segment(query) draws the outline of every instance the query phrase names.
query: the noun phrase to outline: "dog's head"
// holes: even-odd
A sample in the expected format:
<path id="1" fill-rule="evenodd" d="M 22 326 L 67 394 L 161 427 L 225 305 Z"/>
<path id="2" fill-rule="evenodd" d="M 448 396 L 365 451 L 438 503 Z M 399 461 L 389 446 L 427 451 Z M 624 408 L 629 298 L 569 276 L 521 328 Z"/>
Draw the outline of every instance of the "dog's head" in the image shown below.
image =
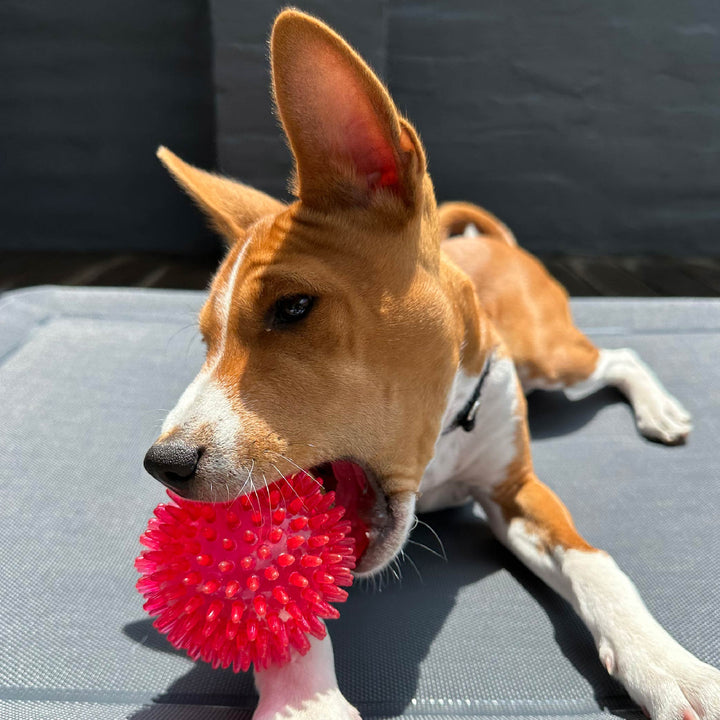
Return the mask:
<path id="1" fill-rule="evenodd" d="M 369 526 L 369 546 L 357 568 L 362 575 L 388 564 L 404 543 L 414 514 L 414 499 L 425 468 L 433 454 L 451 384 L 463 354 L 474 360 L 476 338 L 471 330 L 475 298 L 464 277 L 441 259 L 435 199 L 417 132 L 398 113 L 384 87 L 357 54 L 339 36 L 317 20 L 295 11 L 284 11 L 276 21 L 271 40 L 273 81 L 277 109 L 295 159 L 294 190 L 298 200 L 288 207 L 242 184 L 192 168 L 163 148 L 159 155 L 176 179 L 210 217 L 230 245 L 198 319 L 208 354 L 203 368 L 165 420 L 161 436 L 145 457 L 148 470 L 182 497 L 205 501 L 225 501 L 303 468 L 320 476 Z"/>

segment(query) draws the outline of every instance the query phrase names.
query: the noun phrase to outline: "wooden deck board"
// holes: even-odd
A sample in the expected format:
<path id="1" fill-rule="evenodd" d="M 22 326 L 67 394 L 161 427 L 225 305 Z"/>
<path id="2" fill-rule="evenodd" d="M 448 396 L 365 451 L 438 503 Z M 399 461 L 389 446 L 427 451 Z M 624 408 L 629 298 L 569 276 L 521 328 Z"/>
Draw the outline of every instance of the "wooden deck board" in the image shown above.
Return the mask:
<path id="1" fill-rule="evenodd" d="M 641 277 L 625 269 L 616 257 L 598 257 L 568 256 L 564 261 L 574 272 L 585 280 L 597 290 L 599 295 L 608 296 L 623 296 L 628 297 L 639 296 L 643 297 L 659 295 L 656 291 L 645 283 Z"/>
<path id="2" fill-rule="evenodd" d="M 714 296 L 717 292 L 698 275 L 694 276 L 685 271 L 686 262 L 678 263 L 669 258 L 657 258 L 630 257 L 621 259 L 620 264 L 628 272 L 640 280 L 659 294 L 667 296 Z"/>
<path id="3" fill-rule="evenodd" d="M 205 289 L 219 263 L 219 258 L 214 256 L 189 257 L 158 254 L 37 253 L 0 251 L 0 291 L 41 284 Z M 720 258 L 705 257 L 675 258 L 641 256 L 548 256 L 540 258 L 549 270 L 566 288 L 572 296 L 720 296 Z"/>

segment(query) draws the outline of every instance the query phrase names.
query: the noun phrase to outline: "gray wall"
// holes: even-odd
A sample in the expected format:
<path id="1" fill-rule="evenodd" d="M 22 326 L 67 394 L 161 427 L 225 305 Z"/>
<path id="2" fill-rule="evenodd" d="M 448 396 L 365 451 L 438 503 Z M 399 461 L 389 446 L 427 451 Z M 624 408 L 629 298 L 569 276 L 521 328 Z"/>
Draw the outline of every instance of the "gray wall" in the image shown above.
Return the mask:
<path id="1" fill-rule="evenodd" d="M 512 226 L 524 246 L 540 252 L 720 254 L 720 21 L 720 4 L 713 0 L 679 3 L 675 0 L 611 1 L 602 3 L 523 0 L 313 0 L 298 5 L 326 19 L 365 55 L 388 84 L 399 107 L 416 125 L 426 145 L 439 199 L 469 199 L 494 210 Z M 274 14 L 286 3 L 262 0 L 211 0 L 215 49 L 219 164 L 224 170 L 277 195 L 283 193 L 290 160 L 272 115 L 268 87 L 266 41 Z"/>
<path id="2" fill-rule="evenodd" d="M 217 245 L 199 216 L 164 173 L 153 153 L 160 142 L 170 145 L 192 161 L 209 167 L 214 164 L 214 107 L 209 10 L 202 0 L 125 0 L 110 3 L 93 0 L 1 0 L 0 13 L 0 249 L 114 250 L 163 250 L 175 252 L 206 252 Z"/>
<path id="3" fill-rule="evenodd" d="M 431 170 L 440 199 L 463 198 L 484 204 L 507 220 L 527 247 L 541 252 L 720 254 L 720 6 L 715 0 L 582 3 L 563 0 L 309 0 L 298 4 L 328 20 L 364 54 L 387 82 L 400 108 L 416 124 L 427 146 Z M 161 141 L 196 165 L 220 168 L 275 194 L 283 194 L 291 161 L 271 111 L 266 42 L 273 18 L 284 2 L 261 0 L 143 0 L 57 2 L 53 0 L 3 0 L 0 9 L 0 249 L 158 250 L 201 253 L 218 246 L 195 210 L 166 177 L 153 155 Z"/>

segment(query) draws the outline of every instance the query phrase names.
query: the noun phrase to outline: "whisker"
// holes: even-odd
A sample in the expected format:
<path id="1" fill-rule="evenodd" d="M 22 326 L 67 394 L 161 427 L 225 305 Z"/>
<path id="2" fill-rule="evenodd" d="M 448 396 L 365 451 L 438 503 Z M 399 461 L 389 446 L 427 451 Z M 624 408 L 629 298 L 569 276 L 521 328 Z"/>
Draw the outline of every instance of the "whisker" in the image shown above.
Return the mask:
<path id="1" fill-rule="evenodd" d="M 179 334 L 191 328 L 197 327 L 196 322 L 194 321 L 181 327 L 168 338 L 166 346 L 166 352 L 167 352 L 170 342 L 176 338 Z"/>
<path id="2" fill-rule="evenodd" d="M 241 495 L 245 494 L 245 490 L 249 482 L 251 482 L 252 470 L 254 467 L 254 460 L 252 460 L 252 464 L 247 473 L 245 480 L 244 480 L 239 493 Z"/>
<path id="3" fill-rule="evenodd" d="M 298 498 L 302 499 L 300 495 L 287 477 L 283 476 L 282 480 L 283 479 L 287 485 L 293 492 L 296 496 Z"/>
<path id="4" fill-rule="evenodd" d="M 290 482 L 288 478 L 272 463 L 270 463 L 271 465 L 279 475 L 281 480 L 285 482 L 291 489 L 299 499 L 301 497 L 295 488 Z M 287 511 L 287 504 L 285 508 Z"/>
<path id="5" fill-rule="evenodd" d="M 409 539 L 408 538 L 408 543 L 419 547 L 429 552 L 433 555 L 446 562 L 447 562 L 447 557 L 439 553 L 431 548 L 427 546 L 422 543 Z"/>
<path id="6" fill-rule="evenodd" d="M 199 339 L 199 335 L 197 334 L 193 334 L 190 339 L 186 346 L 185 353 L 185 359 L 187 360 L 190 353 L 190 350 L 194 342 Z"/>
<path id="7" fill-rule="evenodd" d="M 398 560 L 396 556 L 390 564 L 389 568 L 395 577 L 398 582 L 402 583 L 402 571 Z"/>
<path id="8" fill-rule="evenodd" d="M 409 554 L 405 553 L 405 551 L 401 551 L 403 559 L 408 561 L 414 569 L 421 583 L 424 584 L 424 581 L 420 572 L 416 564 Z"/>
<path id="9" fill-rule="evenodd" d="M 250 503 L 254 511 L 254 507 L 252 504 L 252 491 L 254 491 L 257 497 L 257 491 L 254 486 L 253 474 L 255 463 L 254 458 L 251 461 L 251 466 L 248 472 L 248 475 L 244 482 L 241 490 L 241 494 L 246 494 Z M 249 493 L 245 493 L 245 489 L 249 481 L 251 490 Z M 259 509 L 259 503 L 258 506 Z"/>
<path id="10" fill-rule="evenodd" d="M 251 466 L 248 472 L 248 476 L 245 482 L 245 483 L 250 482 L 251 486 L 253 485 L 253 480 L 252 475 L 254 468 L 255 463 L 254 459 L 251 459 Z M 244 488 L 245 484 L 243 487 Z"/>
<path id="11" fill-rule="evenodd" d="M 428 529 L 437 541 L 441 549 L 442 553 L 442 557 L 447 563 L 447 555 L 442 541 L 439 536 L 433 528 L 428 524 L 416 516 L 417 523 L 422 525 Z"/>
<path id="12" fill-rule="evenodd" d="M 281 453 L 278 452 L 277 455 L 292 465 L 300 471 L 304 473 L 310 477 L 315 483 L 322 487 L 322 482 L 318 480 L 312 475 L 309 471 L 302 468 L 289 458 Z"/>

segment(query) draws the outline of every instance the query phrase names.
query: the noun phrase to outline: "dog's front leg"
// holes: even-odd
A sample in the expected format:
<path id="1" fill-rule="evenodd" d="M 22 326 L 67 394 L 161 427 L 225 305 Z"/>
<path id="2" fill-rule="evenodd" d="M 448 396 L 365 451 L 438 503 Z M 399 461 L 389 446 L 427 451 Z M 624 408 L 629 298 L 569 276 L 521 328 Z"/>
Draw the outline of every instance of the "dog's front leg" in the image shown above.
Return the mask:
<path id="1" fill-rule="evenodd" d="M 609 555 L 590 546 L 575 530 L 570 514 L 558 498 L 529 471 L 504 481 L 492 491 L 475 494 L 487 512 L 490 523 L 500 540 L 532 570 L 571 603 L 590 630 L 596 642 L 600 658 L 610 674 L 621 681 L 632 698 L 655 720 L 720 720 L 720 672 L 699 660 L 677 643 L 650 614 L 630 579 L 623 573 Z"/>
<path id="2" fill-rule="evenodd" d="M 322 641 L 311 637 L 311 647 L 305 656 L 295 655 L 291 661 L 282 667 L 272 667 L 255 673 L 255 682 L 260 698 L 253 720 L 360 720 L 359 712 L 342 696 L 337 684 L 331 640 L 328 634 Z"/>

